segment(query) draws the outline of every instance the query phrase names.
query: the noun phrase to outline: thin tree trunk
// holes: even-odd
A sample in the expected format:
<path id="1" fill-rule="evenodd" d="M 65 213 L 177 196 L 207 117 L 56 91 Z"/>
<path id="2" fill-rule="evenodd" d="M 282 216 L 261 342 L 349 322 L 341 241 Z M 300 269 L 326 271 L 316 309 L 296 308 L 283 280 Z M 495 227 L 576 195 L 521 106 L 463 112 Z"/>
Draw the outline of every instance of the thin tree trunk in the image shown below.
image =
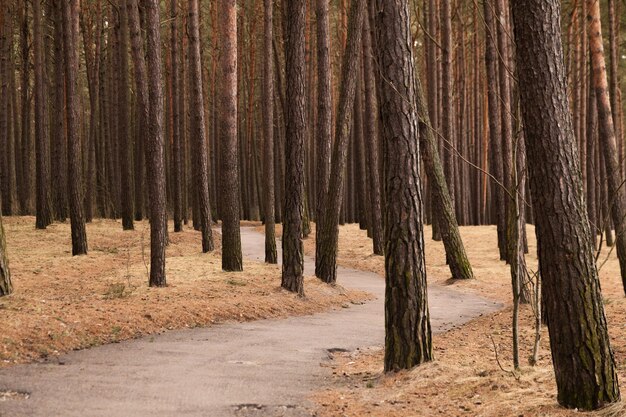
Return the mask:
<path id="1" fill-rule="evenodd" d="M 120 5 L 119 10 L 120 21 L 119 62 L 118 108 L 118 130 L 119 156 L 121 172 L 121 198 L 122 224 L 124 230 L 134 230 L 134 192 L 133 161 L 133 143 L 130 126 L 129 113 L 129 88 L 130 86 L 128 77 L 129 67 L 128 50 L 129 38 L 128 9 L 126 4 L 131 0 L 123 0 Z"/>
<path id="2" fill-rule="evenodd" d="M 165 250 L 167 238 L 165 174 L 163 117 L 164 119 L 161 62 L 161 46 L 159 4 L 159 0 L 142 0 L 143 4 L 146 22 L 146 55 L 148 90 L 148 127 L 146 145 L 146 159 L 148 191 L 150 196 L 151 262 L 149 285 L 153 286 L 162 287 L 166 285 L 165 263 Z"/>
<path id="3" fill-rule="evenodd" d="M 508 39 L 510 35 L 510 30 L 507 23 L 506 12 L 508 5 L 506 0 L 496 0 L 497 17 L 496 22 L 497 30 L 498 62 L 500 93 L 501 136 L 502 150 L 503 184 L 507 194 L 504 200 L 505 227 L 503 239 L 505 260 L 510 263 L 515 250 L 515 242 L 509 237 L 512 233 L 516 223 L 513 193 L 513 178 L 514 174 L 513 151 L 513 136 L 511 102 L 511 91 L 508 61 L 509 50 Z"/>
<path id="4" fill-rule="evenodd" d="M 79 61 L 77 45 L 78 37 L 78 18 L 79 0 L 68 0 L 63 3 L 64 55 L 66 64 L 65 79 L 67 115 L 68 161 L 68 182 L 72 243 L 72 252 L 73 256 L 86 254 L 88 248 L 84 212 L 84 200 L 82 158 L 80 130 L 81 123 L 79 107 L 78 69 Z"/>
<path id="5" fill-rule="evenodd" d="M 13 290 L 9 265 L 8 258 L 6 241 L 5 237 L 5 233 L 2 222 L 2 217 L 0 213 L 0 297 L 5 296 L 11 294 Z M 0 15 L 3 13 L 0 11 Z"/>
<path id="6" fill-rule="evenodd" d="M 41 24 L 42 15 L 41 10 L 41 0 L 33 0 L 34 28 L 33 32 L 34 66 L 35 80 L 34 84 L 35 104 L 35 132 L 36 152 L 37 156 L 36 161 L 36 179 L 37 183 L 36 204 L 36 228 L 40 229 L 44 229 L 52 223 L 52 218 L 50 188 L 51 182 L 50 177 L 49 148 L 49 144 L 46 132 L 46 105 L 44 75 L 44 63 L 42 31 Z M 61 5 L 59 2 L 58 6 L 60 9 Z"/>
<path id="7" fill-rule="evenodd" d="M 139 10 L 137 0 L 127 0 L 129 33 L 130 33 L 131 52 L 133 61 L 135 88 L 136 106 L 136 122 L 139 127 L 139 132 L 148 132 L 148 114 L 149 110 L 148 95 L 148 85 L 146 63 L 142 36 L 141 32 Z M 140 134 L 135 137 L 135 216 L 135 220 L 139 221 L 143 219 L 143 203 L 145 195 L 144 186 L 144 166 L 147 153 L 145 146 L 146 141 L 145 134 Z"/>
<path id="8" fill-rule="evenodd" d="M 206 253 L 214 250 L 214 245 L 212 233 L 212 227 L 211 210 L 209 197 L 207 139 L 205 128 L 204 102 L 202 80 L 202 70 L 200 52 L 200 42 L 199 21 L 198 0 L 189 0 L 189 30 L 190 78 L 190 92 L 192 101 L 191 118 L 193 136 L 195 140 L 194 153 L 196 159 L 195 188 L 199 209 L 200 221 L 202 236 L 202 250 Z M 224 247 L 223 258 L 227 247 Z M 223 111 L 231 110 L 224 107 Z"/>
<path id="9" fill-rule="evenodd" d="M 341 87 L 335 130 L 335 145 L 333 150 L 330 181 L 325 201 L 326 211 L 322 218 L 318 219 L 318 227 L 322 228 L 322 232 L 318 237 L 321 241 L 319 248 L 320 252 L 316 252 L 316 276 L 328 283 L 335 283 L 336 279 L 339 227 L 339 221 L 342 205 L 342 196 L 344 192 L 347 155 L 350 136 L 356 91 L 359 64 L 360 60 L 361 38 L 363 31 L 363 22 L 365 15 L 365 3 L 356 1 L 352 3 L 349 15 L 347 41 L 342 68 Z M 343 204 L 349 203 L 344 199 Z"/>
<path id="10" fill-rule="evenodd" d="M 428 178 L 432 190 L 433 206 L 434 211 L 438 213 L 438 221 L 449 267 L 453 279 L 473 279 L 473 272 L 462 241 L 451 197 L 446 184 L 443 168 L 440 160 L 433 128 L 430 124 L 430 120 L 426 101 L 419 78 L 416 78 L 416 87 L 415 96 L 417 111 L 419 133 L 420 151 Z"/>
<path id="11" fill-rule="evenodd" d="M 21 165 L 21 181 L 19 193 L 21 212 L 24 215 L 33 213 L 32 190 L 33 179 L 32 175 L 33 157 L 33 150 L 31 132 L 31 107 L 29 99 L 30 83 L 30 56 L 29 39 L 28 16 L 28 2 L 24 2 L 24 7 L 22 15 L 21 30 L 21 37 L 20 41 L 21 47 L 22 64 L 21 73 L 21 147 L 21 158 L 19 162 Z"/>
<path id="12" fill-rule="evenodd" d="M 369 170 L 369 202 L 370 206 L 373 253 L 377 255 L 384 255 L 384 238 L 382 226 L 381 191 L 379 171 L 380 171 L 379 155 L 378 150 L 379 146 L 378 135 L 378 110 L 377 95 L 374 72 L 374 60 L 369 16 L 365 17 L 363 27 L 363 63 L 365 92 L 366 136 L 365 140 L 366 156 L 366 163 Z"/>
<path id="13" fill-rule="evenodd" d="M 321 220 L 325 215 L 326 208 L 325 199 L 328 193 L 330 178 L 331 148 L 332 140 L 332 112 L 333 108 L 331 91 L 332 75 L 330 64 L 330 51 L 329 0 L 316 0 L 317 42 L 317 122 L 316 133 L 317 155 L 317 201 L 315 221 L 317 222 L 316 233 L 316 253 L 321 252 Z"/>
<path id="14" fill-rule="evenodd" d="M 286 37 L 285 48 L 286 88 L 285 124 L 286 128 L 285 161 L 286 165 L 285 172 L 286 179 L 285 183 L 282 251 L 283 249 L 282 287 L 303 296 L 304 292 L 303 282 L 304 262 L 302 235 L 303 231 L 304 190 L 304 143 L 306 134 L 305 51 L 306 7 L 306 0 L 285 0 Z"/>
<path id="15" fill-rule="evenodd" d="M 622 184 L 621 172 L 610 100 L 603 45 L 600 16 L 600 7 L 599 0 L 587 0 L 589 44 L 591 54 L 593 81 L 593 87 L 596 93 L 600 139 L 608 182 L 608 195 L 610 202 L 610 211 L 615 230 L 615 238 L 623 286 L 626 293 L 626 189 Z"/>
<path id="16" fill-rule="evenodd" d="M 456 121 L 455 114 L 455 108 L 453 100 L 453 73 L 452 60 L 453 52 L 451 18 L 451 4 L 452 0 L 442 0 L 441 11 L 442 72 L 442 130 L 441 130 L 444 143 L 444 169 L 452 204 L 454 208 L 456 205 L 455 169 L 454 164 L 455 158 L 454 154 L 456 145 L 454 125 Z"/>
<path id="17" fill-rule="evenodd" d="M 178 0 L 170 0 L 170 16 L 171 22 L 170 26 L 171 30 L 170 49 L 172 64 L 171 82 L 172 108 L 172 116 L 171 125 L 173 148 L 173 153 L 172 188 L 174 211 L 174 232 L 182 232 L 183 228 L 183 178 L 182 167 L 183 147 L 181 135 L 180 111 L 179 88 L 180 82 L 179 65 L 180 59 L 178 47 L 178 29 L 177 8 Z"/>
<path id="18" fill-rule="evenodd" d="M 609 57 L 610 69 L 609 90 L 613 122 L 615 130 L 616 141 L 618 149 L 618 160 L 622 177 L 624 176 L 624 144 L 622 134 L 622 126 L 620 112 L 619 98 L 621 95 L 618 52 L 619 48 L 620 37 L 617 6 L 615 0 L 608 0 L 609 24 Z"/>
<path id="19" fill-rule="evenodd" d="M 240 206 L 239 202 L 240 192 L 238 154 L 239 156 L 237 129 L 237 76 L 238 72 L 237 55 L 237 13 L 235 0 L 224 0 L 222 4 L 223 8 L 223 15 L 220 21 L 221 45 L 220 61 L 222 80 L 220 114 L 221 118 L 220 123 L 222 135 L 221 142 L 221 154 L 222 246 L 222 268 L 227 271 L 241 271 L 243 267 L 240 230 Z"/>
<path id="20" fill-rule="evenodd" d="M 497 33 L 494 16 L 493 3 L 489 1 L 484 1 L 484 12 L 485 28 L 487 33 L 486 38 L 486 48 L 485 59 L 488 83 L 488 95 L 489 129 L 491 149 L 491 158 L 490 163 L 492 173 L 497 182 L 492 182 L 492 195 L 496 197 L 492 199 L 495 209 L 498 237 L 498 244 L 501 260 L 506 260 L 506 225 L 505 194 L 501 187 L 503 183 L 504 174 L 502 164 L 501 120 L 498 85 L 498 59 L 496 47 L 496 33 Z"/>
<path id="21" fill-rule="evenodd" d="M 270 0 L 264 0 L 264 49 L 263 102 L 264 159 L 264 199 L 265 243 L 265 262 L 273 264 L 277 264 L 277 255 L 275 226 L 275 222 L 274 151 L 274 92 L 273 39 L 273 2 Z"/>

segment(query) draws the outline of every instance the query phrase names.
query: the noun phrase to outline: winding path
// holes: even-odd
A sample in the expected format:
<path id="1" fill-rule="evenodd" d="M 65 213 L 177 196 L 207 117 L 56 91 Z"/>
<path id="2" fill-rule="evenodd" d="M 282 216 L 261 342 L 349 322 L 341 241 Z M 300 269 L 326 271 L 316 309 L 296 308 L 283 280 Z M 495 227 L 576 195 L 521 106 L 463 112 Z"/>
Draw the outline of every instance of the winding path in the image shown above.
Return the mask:
<path id="1" fill-rule="evenodd" d="M 309 416 L 307 396 L 331 377 L 327 368 L 319 365 L 327 359 L 329 349 L 351 350 L 374 346 L 382 346 L 384 341 L 384 280 L 375 274 L 341 268 L 338 272 L 339 282 L 342 286 L 368 291 L 378 296 L 375 301 L 345 309 L 303 317 L 228 324 L 202 329 L 171 331 L 164 334 L 70 353 L 50 362 L 15 366 L 0 371 L 0 393 L 4 390 L 29 393 L 28 399 L 0 400 L 0 416 L 151 416 Z M 428 289 L 433 330 L 443 331 L 477 316 L 498 309 L 499 305 L 476 296 L 460 293 L 448 288 L 433 286 Z M 243 257 L 262 261 L 264 252 L 264 237 L 250 228 L 242 228 Z M 306 274 L 313 274 L 314 262 L 306 257 Z"/>

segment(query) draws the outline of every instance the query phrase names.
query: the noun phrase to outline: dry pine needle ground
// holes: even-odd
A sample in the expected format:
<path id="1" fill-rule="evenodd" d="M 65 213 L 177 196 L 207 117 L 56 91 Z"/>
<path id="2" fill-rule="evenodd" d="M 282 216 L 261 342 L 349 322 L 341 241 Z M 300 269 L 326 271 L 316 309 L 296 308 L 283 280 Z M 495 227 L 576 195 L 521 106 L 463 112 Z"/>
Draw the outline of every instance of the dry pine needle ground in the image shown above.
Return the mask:
<path id="1" fill-rule="evenodd" d="M 244 273 L 227 273 L 222 271 L 219 251 L 209 254 L 201 254 L 200 234 L 187 227 L 183 233 L 170 233 L 171 243 L 167 249 L 167 277 L 169 286 L 165 288 L 148 288 L 147 265 L 149 261 L 149 226 L 147 222 L 137 222 L 135 231 L 122 231 L 121 223 L 109 220 L 97 220 L 87 226 L 90 249 L 88 256 L 71 257 L 70 224 L 53 224 L 46 230 L 35 230 L 33 217 L 6 217 L 4 219 L 15 293 L 0 300 L 0 366 L 8 366 L 73 350 L 160 332 L 170 329 L 189 328 L 234 320 L 240 321 L 307 314 L 348 305 L 367 299 L 366 294 L 328 286 L 311 277 L 305 278 L 306 298 L 302 299 L 280 289 L 280 266 L 244 261 Z M 219 234 L 215 234 L 216 246 L 220 247 Z"/>
<path id="2" fill-rule="evenodd" d="M 496 361 L 492 338 L 496 344 L 501 364 L 508 371 L 512 368 L 511 325 L 511 290 L 509 266 L 499 260 L 495 227 L 491 226 L 461 227 L 461 231 L 476 280 L 451 282 L 442 242 L 432 242 L 430 226 L 425 229 L 427 271 L 429 282 L 448 286 L 458 291 L 472 292 L 506 304 L 502 311 L 476 319 L 461 327 L 434 337 L 436 361 L 407 372 L 387 376 L 383 375 L 383 353 L 381 347 L 366 347 L 356 352 L 342 354 L 338 353 L 330 365 L 335 376 L 333 386 L 317 393 L 312 397 L 318 406 L 318 416 L 416 416 L 527 417 L 592 415 L 600 417 L 626 416 L 623 403 L 597 413 L 585 413 L 559 408 L 556 402 L 556 391 L 547 332 L 544 327 L 538 365 L 532 368 L 528 363 L 534 338 L 534 317 L 529 307 L 523 307 L 520 320 L 520 337 L 522 369 L 516 378 L 502 371 Z M 609 259 L 600 271 L 604 301 L 620 380 L 626 382 L 626 303 L 620 279 L 619 265 L 615 254 L 604 248 L 600 260 Z M 344 266 L 371 271 L 384 275 L 384 258 L 372 255 L 371 242 L 357 224 L 340 227 L 338 263 Z M 529 268 L 537 270 L 535 229 L 528 225 L 529 253 L 527 259 Z M 314 230 L 305 242 L 305 251 L 310 255 L 315 254 Z"/>

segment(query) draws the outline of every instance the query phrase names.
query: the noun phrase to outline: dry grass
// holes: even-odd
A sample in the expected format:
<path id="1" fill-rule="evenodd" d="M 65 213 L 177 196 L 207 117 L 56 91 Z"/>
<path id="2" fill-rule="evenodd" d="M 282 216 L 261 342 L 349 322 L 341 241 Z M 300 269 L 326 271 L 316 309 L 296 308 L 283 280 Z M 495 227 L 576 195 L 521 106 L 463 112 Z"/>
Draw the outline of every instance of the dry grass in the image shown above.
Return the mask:
<path id="1" fill-rule="evenodd" d="M 280 289 L 280 267 L 244 261 L 244 273 L 228 273 L 221 271 L 219 252 L 204 255 L 200 251 L 200 234 L 188 228 L 183 233 L 170 234 L 171 243 L 167 250 L 167 288 L 148 288 L 147 263 L 149 263 L 149 227 L 147 222 L 136 223 L 136 232 L 123 232 L 119 221 L 98 220 L 88 226 L 89 256 L 71 257 L 69 224 L 54 224 L 44 231 L 34 230 L 35 218 L 27 217 L 4 218 L 15 291 L 13 295 L 0 299 L 0 366 L 6 366 L 68 351 L 164 331 L 170 329 L 204 326 L 232 320 L 244 321 L 265 318 L 309 314 L 367 299 L 365 294 L 327 286 L 312 278 L 306 278 L 307 298 L 301 299 Z M 216 246 L 220 247 L 220 238 L 216 235 Z"/>
<path id="2" fill-rule="evenodd" d="M 337 354 L 331 364 L 335 378 L 333 386 L 315 394 L 313 398 L 319 406 L 317 412 L 319 416 L 478 416 L 487 417 L 516 416 L 533 417 L 583 415 L 603 417 L 626 416 L 622 402 L 597 413 L 584 413 L 560 408 L 556 403 L 556 390 L 547 333 L 544 328 L 538 366 L 530 367 L 527 360 L 531 355 L 534 334 L 532 313 L 527 306 L 522 309 L 520 330 L 522 370 L 515 377 L 501 370 L 496 361 L 492 338 L 496 343 L 501 364 L 508 372 L 512 367 L 510 285 L 509 267 L 499 260 L 495 226 L 463 227 L 461 231 L 476 279 L 469 281 L 451 281 L 442 243 L 430 240 L 430 227 L 425 229 L 428 280 L 434 283 L 453 286 L 455 290 L 472 292 L 504 303 L 508 306 L 500 312 L 474 320 L 464 326 L 434 337 L 436 361 L 410 371 L 387 376 L 382 373 L 383 351 L 379 348 L 372 348 L 350 353 Z M 612 343 L 620 379 L 626 382 L 626 305 L 616 255 L 604 248 L 600 260 L 609 259 L 600 271 L 604 300 Z M 340 228 L 338 263 L 345 266 L 384 274 L 384 258 L 372 255 L 371 242 L 357 225 L 347 225 Z M 528 233 L 530 253 L 527 258 L 529 268 L 536 269 L 537 261 L 534 228 L 528 225 Z M 314 254 L 315 241 L 313 233 L 305 242 L 305 251 L 310 255 Z"/>

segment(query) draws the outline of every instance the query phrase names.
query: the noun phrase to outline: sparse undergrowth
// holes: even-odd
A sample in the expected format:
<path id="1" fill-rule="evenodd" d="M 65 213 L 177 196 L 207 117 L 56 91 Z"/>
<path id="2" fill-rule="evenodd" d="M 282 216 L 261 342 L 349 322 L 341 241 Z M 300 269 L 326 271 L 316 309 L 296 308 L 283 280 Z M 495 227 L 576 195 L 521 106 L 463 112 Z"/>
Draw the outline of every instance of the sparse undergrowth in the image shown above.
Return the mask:
<path id="1" fill-rule="evenodd" d="M 149 227 L 147 222 L 137 222 L 135 231 L 124 232 L 119 221 L 98 220 L 88 226 L 91 249 L 87 256 L 71 257 L 70 224 L 54 224 L 43 231 L 34 229 L 34 218 L 28 217 L 4 217 L 15 290 L 14 294 L 0 299 L 0 366 L 7 366 L 69 351 L 175 329 L 206 326 L 232 320 L 245 321 L 266 318 L 308 314 L 361 302 L 370 296 L 363 293 L 325 285 L 313 278 L 305 279 L 306 298 L 302 299 L 280 289 L 280 266 L 244 261 L 244 273 L 227 273 L 222 271 L 219 253 L 201 254 L 200 234 L 187 227 L 183 233 L 170 233 L 171 244 L 167 249 L 167 272 L 169 287 L 157 289 L 147 287 L 147 263 L 149 259 Z M 216 235 L 216 246 L 220 247 L 219 235 Z"/>
<path id="2" fill-rule="evenodd" d="M 504 303 L 507 307 L 499 312 L 479 318 L 449 332 L 434 336 L 435 362 L 408 371 L 384 376 L 382 346 L 365 348 L 355 352 L 335 354 L 330 366 L 335 377 L 331 386 L 315 394 L 312 399 L 318 406 L 316 413 L 320 416 L 428 416 L 535 417 L 582 415 L 602 417 L 626 416 L 622 402 L 599 412 L 585 413 L 560 408 L 556 402 L 556 388 L 547 331 L 543 328 L 539 362 L 534 368 L 529 365 L 534 335 L 534 316 L 528 306 L 522 308 L 520 320 L 521 371 L 512 376 L 511 315 L 511 285 L 508 265 L 499 260 L 495 226 L 462 227 L 461 232 L 476 279 L 467 281 L 451 281 L 442 243 L 430 240 L 431 229 L 427 226 L 425 230 L 427 274 L 430 284 L 449 286 L 458 291 L 471 292 Z M 605 247 L 599 259 L 601 264 L 608 257 L 600 272 L 604 303 L 620 381 L 626 381 L 626 299 L 623 294 L 616 254 Z M 340 226 L 338 265 L 384 274 L 384 258 L 372 254 L 371 241 L 357 225 Z M 537 264 L 534 228 L 528 225 L 529 243 L 528 267 L 536 270 Z M 305 252 L 314 256 L 315 236 L 314 230 L 305 243 Z M 495 343 L 500 364 L 496 361 Z"/>

